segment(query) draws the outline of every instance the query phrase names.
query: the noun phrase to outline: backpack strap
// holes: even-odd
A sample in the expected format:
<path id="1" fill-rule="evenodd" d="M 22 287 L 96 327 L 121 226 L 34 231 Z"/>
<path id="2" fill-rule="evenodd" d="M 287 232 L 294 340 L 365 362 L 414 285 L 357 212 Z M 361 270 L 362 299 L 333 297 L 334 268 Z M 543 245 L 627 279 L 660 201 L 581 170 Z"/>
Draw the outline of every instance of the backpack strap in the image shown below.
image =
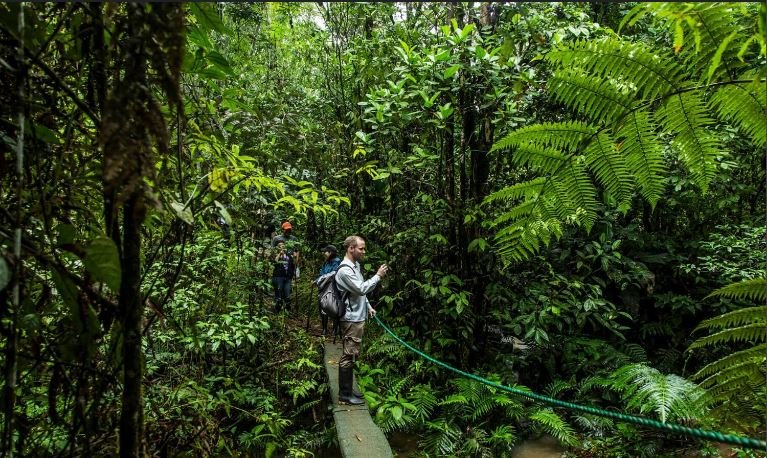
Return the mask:
<path id="1" fill-rule="evenodd" d="M 338 284 L 337 279 L 337 277 L 333 277 L 336 284 L 344 295 L 344 301 L 346 300 L 346 296 L 348 296 L 349 292 Z M 335 271 L 336 275 L 341 268 L 342 267 L 346 266 L 344 267 L 353 268 L 347 264 L 345 264 L 341 263 Z"/>
<path id="2" fill-rule="evenodd" d="M 347 264 L 340 263 L 339 266 L 333 271 L 337 273 L 341 268 L 342 267 L 346 266 L 344 267 L 352 268 L 352 266 L 350 266 Z"/>

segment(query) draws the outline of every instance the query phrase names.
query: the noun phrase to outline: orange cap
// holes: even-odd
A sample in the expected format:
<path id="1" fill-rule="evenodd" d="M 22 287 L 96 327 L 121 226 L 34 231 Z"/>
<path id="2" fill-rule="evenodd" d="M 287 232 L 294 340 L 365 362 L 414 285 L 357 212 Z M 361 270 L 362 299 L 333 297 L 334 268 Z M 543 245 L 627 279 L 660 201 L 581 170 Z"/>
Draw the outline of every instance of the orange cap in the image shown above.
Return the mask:
<path id="1" fill-rule="evenodd" d="M 286 220 L 281 226 L 282 229 L 285 230 L 292 229 L 292 226 L 289 221 L 288 223 Z"/>

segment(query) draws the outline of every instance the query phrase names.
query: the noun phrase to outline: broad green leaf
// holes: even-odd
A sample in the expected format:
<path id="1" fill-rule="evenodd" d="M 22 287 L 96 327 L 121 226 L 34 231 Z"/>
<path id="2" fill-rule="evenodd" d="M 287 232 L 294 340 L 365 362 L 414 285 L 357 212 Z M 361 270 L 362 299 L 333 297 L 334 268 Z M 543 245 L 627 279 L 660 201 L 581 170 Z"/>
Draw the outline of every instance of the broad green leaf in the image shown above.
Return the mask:
<path id="1" fill-rule="evenodd" d="M 206 59 L 213 64 L 216 69 L 220 70 L 228 75 L 233 75 L 234 71 L 231 66 L 228 60 L 220 53 L 216 51 L 209 51 L 206 56 Z"/>
<path id="2" fill-rule="evenodd" d="M 724 52 L 728 48 L 729 44 L 735 37 L 739 32 L 739 30 L 735 30 L 723 40 L 719 46 L 716 52 L 712 58 L 710 65 L 708 69 L 707 78 L 707 84 L 710 84 L 715 72 L 719 66 L 721 62 L 721 58 Z"/>
<path id="3" fill-rule="evenodd" d="M 218 13 L 215 9 L 215 4 L 202 2 L 190 2 L 189 4 L 190 10 L 194 16 L 203 33 L 212 30 L 223 34 L 228 32 L 227 29 Z"/>
<path id="4" fill-rule="evenodd" d="M 190 27 L 188 30 L 187 36 L 191 42 L 197 45 L 202 48 L 209 49 L 213 49 L 214 47 L 208 36 L 209 35 L 196 25 L 195 27 Z"/>
<path id="5" fill-rule="evenodd" d="M 91 241 L 85 248 L 85 257 L 83 261 L 85 267 L 96 280 L 106 283 L 109 288 L 116 292 L 119 291 L 121 282 L 121 265 L 118 251 L 114 241 L 107 237 L 101 236 Z"/>
<path id="6" fill-rule="evenodd" d="M 461 67 L 461 65 L 459 64 L 455 64 L 444 71 L 443 75 L 445 79 L 452 77 Z"/>
<path id="7" fill-rule="evenodd" d="M 474 23 L 469 23 L 469 24 L 465 26 L 462 30 L 458 29 L 461 39 L 465 39 L 475 28 L 475 27 Z"/>
<path id="8" fill-rule="evenodd" d="M 36 122 L 33 126 L 29 121 L 25 121 L 25 130 L 29 133 L 33 134 L 37 139 L 42 141 L 46 143 L 57 144 L 61 144 L 62 142 L 57 132 L 54 131 Z"/>
<path id="9" fill-rule="evenodd" d="M 172 202 L 171 205 L 172 208 L 178 217 L 183 221 L 190 225 L 194 224 L 194 216 L 189 208 L 184 208 L 184 205 L 178 202 Z"/>

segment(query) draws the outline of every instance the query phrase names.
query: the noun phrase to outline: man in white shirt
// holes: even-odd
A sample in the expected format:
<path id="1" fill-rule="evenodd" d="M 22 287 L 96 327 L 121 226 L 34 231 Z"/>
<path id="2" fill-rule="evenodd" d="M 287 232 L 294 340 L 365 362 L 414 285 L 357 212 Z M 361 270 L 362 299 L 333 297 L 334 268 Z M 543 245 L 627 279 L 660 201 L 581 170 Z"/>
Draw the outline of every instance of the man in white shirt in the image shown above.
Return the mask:
<path id="1" fill-rule="evenodd" d="M 376 312 L 369 303 L 366 295 L 373 290 L 388 271 L 388 265 L 381 265 L 376 274 L 365 282 L 361 270 L 360 261 L 364 259 L 366 249 L 364 240 L 358 236 L 350 236 L 345 239 L 344 244 L 346 254 L 336 274 L 336 282 L 341 291 L 346 292 L 347 304 L 346 312 L 340 321 L 343 351 L 339 363 L 339 400 L 349 404 L 360 404 L 364 403 L 360 393 L 353 390 L 353 372 L 355 361 L 359 354 L 364 328 L 365 320 L 370 316 L 375 316 Z M 349 265 L 351 269 L 340 269 L 344 265 Z"/>

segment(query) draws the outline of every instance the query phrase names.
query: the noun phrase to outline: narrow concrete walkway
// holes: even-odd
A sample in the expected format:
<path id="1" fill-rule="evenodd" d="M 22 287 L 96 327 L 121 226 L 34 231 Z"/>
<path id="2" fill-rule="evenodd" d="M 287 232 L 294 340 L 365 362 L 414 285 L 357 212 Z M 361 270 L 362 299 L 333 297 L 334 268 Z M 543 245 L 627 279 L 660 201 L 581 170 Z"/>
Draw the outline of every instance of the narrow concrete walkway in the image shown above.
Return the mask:
<path id="1" fill-rule="evenodd" d="M 341 353 L 341 345 L 329 342 L 324 342 L 324 363 L 328 375 L 331 397 L 333 405 L 333 412 L 340 450 L 344 458 L 388 458 L 394 455 L 384 434 L 375 424 L 370 415 L 367 404 L 356 406 L 339 404 L 338 397 L 338 363 Z"/>

